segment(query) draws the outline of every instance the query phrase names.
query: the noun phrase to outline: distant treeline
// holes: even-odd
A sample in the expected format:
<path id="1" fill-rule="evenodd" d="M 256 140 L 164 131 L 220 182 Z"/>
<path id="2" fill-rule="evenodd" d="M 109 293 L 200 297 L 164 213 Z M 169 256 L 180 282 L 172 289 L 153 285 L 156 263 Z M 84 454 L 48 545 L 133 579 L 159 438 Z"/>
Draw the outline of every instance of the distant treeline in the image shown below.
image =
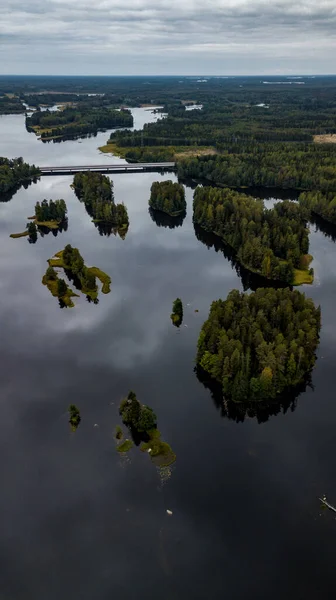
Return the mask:
<path id="1" fill-rule="evenodd" d="M 174 183 L 170 180 L 160 182 L 153 182 L 149 201 L 149 205 L 152 209 L 159 210 L 173 217 L 177 216 L 186 211 L 186 205 L 184 187 L 178 183 Z"/>
<path id="2" fill-rule="evenodd" d="M 25 108 L 20 99 L 14 96 L 0 96 L 0 115 L 7 114 L 19 114 L 24 112 Z"/>
<path id="3" fill-rule="evenodd" d="M 105 175 L 95 172 L 85 172 L 81 173 L 76 173 L 74 177 L 73 186 L 76 194 L 79 199 L 83 201 L 88 212 L 95 222 L 111 223 L 117 227 L 122 227 L 127 228 L 129 224 L 129 220 L 127 210 L 123 203 L 116 205 L 114 201 L 113 182 Z"/>
<path id="4" fill-rule="evenodd" d="M 23 158 L 16 158 L 11 160 L 0 156 L 0 193 L 4 193 L 14 191 L 24 184 L 29 183 L 35 178 L 40 177 L 40 172 L 38 168 L 33 165 L 23 162 Z"/>
<path id="5" fill-rule="evenodd" d="M 101 130 L 109 128 L 126 127 L 133 127 L 133 117 L 130 111 L 126 110 L 119 110 L 100 108 L 82 107 L 70 107 L 60 111 L 35 111 L 30 117 L 26 116 L 26 126 L 28 131 L 33 131 L 37 134 L 41 135 L 41 139 L 47 139 L 60 137 L 77 136 L 89 134 L 94 134 Z"/>
<path id="6" fill-rule="evenodd" d="M 222 189 L 210 187 L 197 187 L 194 194 L 193 213 L 193 221 L 208 231 L 215 233 L 234 249 L 237 254 L 237 259 L 247 268 L 269 279 L 279 280 L 288 284 L 293 284 L 295 280 L 294 268 L 301 269 L 307 267 L 305 256 L 308 252 L 309 244 L 307 224 L 307 211 L 295 203 L 287 201 L 276 204 L 271 210 L 265 209 L 262 201 L 229 189 Z"/>
<path id="7" fill-rule="evenodd" d="M 244 144 L 233 144 L 228 146 L 225 153 L 217 156 L 202 156 L 178 161 L 178 175 L 182 178 L 206 179 L 218 185 L 223 185 L 235 187 L 250 186 L 276 187 L 309 190 L 319 189 L 325 191 L 336 190 L 336 145 L 330 144 L 263 144 L 248 143 Z"/>

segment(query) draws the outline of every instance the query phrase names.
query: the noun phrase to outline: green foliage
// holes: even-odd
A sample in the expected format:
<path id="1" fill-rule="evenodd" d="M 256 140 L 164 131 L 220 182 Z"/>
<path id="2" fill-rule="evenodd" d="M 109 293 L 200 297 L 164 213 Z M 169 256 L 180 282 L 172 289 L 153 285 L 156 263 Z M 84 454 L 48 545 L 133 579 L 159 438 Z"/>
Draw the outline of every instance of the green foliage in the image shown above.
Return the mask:
<path id="1" fill-rule="evenodd" d="M 309 192 L 305 192 L 300 194 L 299 199 L 300 204 L 306 208 L 310 211 L 320 216 L 327 221 L 336 224 L 336 192 L 328 192 L 324 193 L 320 191 L 315 191 Z"/>
<path id="2" fill-rule="evenodd" d="M 35 217 L 37 222 L 55 221 L 58 223 L 60 223 L 66 219 L 67 209 L 65 201 L 61 199 L 55 201 L 51 200 L 47 201 L 45 198 L 40 205 L 38 201 L 35 206 Z"/>
<path id="3" fill-rule="evenodd" d="M 87 172 L 83 173 L 76 173 L 73 184 L 77 197 L 84 202 L 87 211 L 95 222 L 109 223 L 118 227 L 127 229 L 129 225 L 129 221 L 127 209 L 123 203 L 116 205 L 114 201 L 113 182 L 106 176 L 102 174 L 94 172 Z"/>
<path id="4" fill-rule="evenodd" d="M 151 189 L 151 193 L 149 201 L 149 206 L 154 209 L 164 212 L 173 217 L 185 212 L 186 208 L 185 194 L 183 185 L 178 183 L 174 183 L 170 180 L 166 181 L 160 182 L 153 182 Z"/>
<path id="5" fill-rule="evenodd" d="M 318 345 L 320 325 L 320 308 L 316 308 L 312 300 L 307 298 L 302 293 L 288 289 L 259 288 L 256 292 L 245 294 L 233 289 L 225 301 L 219 300 L 212 303 L 208 320 L 204 323 L 200 333 L 198 343 L 197 364 L 222 386 L 224 396 L 236 402 L 255 401 L 273 398 L 287 387 L 299 384 L 315 363 L 315 351 Z"/>
<path id="6" fill-rule="evenodd" d="M 140 403 L 137 399 L 135 393 L 131 391 L 126 398 L 122 400 L 119 408 L 119 412 L 122 417 L 123 422 L 129 427 L 138 432 L 143 433 L 156 427 L 156 416 L 152 409 Z"/>
<path id="7" fill-rule="evenodd" d="M 171 317 L 172 323 L 177 327 L 178 327 L 182 324 L 183 318 L 183 306 L 182 302 L 180 298 L 176 298 L 176 299 L 173 303 L 173 305 Z"/>
<path id="8" fill-rule="evenodd" d="M 118 424 L 115 429 L 115 437 L 117 440 L 121 440 L 123 437 L 123 433 L 122 429 Z"/>
<path id="9" fill-rule="evenodd" d="M 0 157 L 0 193 L 5 193 L 13 191 L 19 188 L 22 184 L 31 182 L 34 178 L 39 177 L 40 173 L 39 169 L 24 162 L 22 158 L 16 158 L 12 160 L 2 157 Z"/>
<path id="10" fill-rule="evenodd" d="M 278 203 L 271 209 L 265 209 L 262 201 L 229 189 L 198 186 L 194 192 L 193 217 L 194 223 L 218 235 L 235 250 L 238 259 L 246 268 L 258 273 L 269 279 L 283 281 L 291 285 L 294 281 L 294 268 L 302 268 L 302 258 L 308 251 L 309 245 L 307 223 L 307 211 L 295 203 L 288 201 Z"/>
<path id="11" fill-rule="evenodd" d="M 66 282 L 65 283 L 64 279 L 58 279 L 57 284 L 57 289 L 58 297 L 62 298 L 63 297 L 66 295 L 67 291 L 68 288 Z"/>
<path id="12" fill-rule="evenodd" d="M 132 440 L 127 439 L 117 446 L 117 451 L 121 453 L 127 452 L 132 448 L 134 444 Z"/>
<path id="13" fill-rule="evenodd" d="M 79 409 L 73 404 L 71 404 L 68 409 L 69 413 L 69 422 L 73 431 L 77 429 L 79 425 L 81 420 L 80 413 Z"/>
<path id="14" fill-rule="evenodd" d="M 240 142 L 227 144 L 223 147 L 222 154 L 214 156 L 202 156 L 178 161 L 178 176 L 184 178 L 207 179 L 217 184 L 231 187 L 254 186 L 289 188 L 311 190 L 336 191 L 336 144 L 300 144 Z"/>
<path id="15" fill-rule="evenodd" d="M 54 268 L 49 266 L 46 271 L 45 275 L 46 281 L 55 281 L 58 279 L 57 274 Z"/>

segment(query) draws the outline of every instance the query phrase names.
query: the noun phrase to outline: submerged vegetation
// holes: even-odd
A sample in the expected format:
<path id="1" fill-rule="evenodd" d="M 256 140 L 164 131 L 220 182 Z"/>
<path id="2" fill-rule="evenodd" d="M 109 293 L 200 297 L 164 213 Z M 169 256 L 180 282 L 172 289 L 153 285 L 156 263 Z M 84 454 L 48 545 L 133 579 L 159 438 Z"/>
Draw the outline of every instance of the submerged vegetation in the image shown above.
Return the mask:
<path id="1" fill-rule="evenodd" d="M 75 432 L 79 425 L 81 420 L 80 413 L 79 409 L 73 404 L 72 403 L 69 407 L 69 422 L 73 432 L 74 430 Z"/>
<path id="2" fill-rule="evenodd" d="M 86 295 L 88 300 L 98 302 L 98 286 L 96 280 L 97 277 L 102 283 L 102 293 L 106 294 L 110 292 L 111 278 L 105 273 L 97 267 L 86 267 L 84 260 L 77 249 L 68 244 L 63 251 L 59 251 L 54 257 L 48 260 L 49 266 L 43 278 L 42 283 L 48 287 L 54 296 L 57 296 L 63 300 L 66 306 L 73 307 L 74 305 L 70 296 L 77 296 L 68 287 L 64 280 L 59 280 L 55 268 L 63 268 L 67 276 L 74 284 L 76 288 Z M 61 290 L 65 294 L 61 294 L 59 288 L 59 281 L 63 281 L 67 289 L 61 284 Z"/>
<path id="3" fill-rule="evenodd" d="M 186 205 L 184 187 L 178 183 L 174 183 L 170 180 L 166 181 L 160 182 L 157 181 L 152 183 L 149 204 L 150 208 L 161 211 L 172 217 L 176 217 L 186 212 Z"/>
<path id="4" fill-rule="evenodd" d="M 157 427 L 157 419 L 155 413 L 150 407 L 143 405 L 138 401 L 134 392 L 130 391 L 127 397 L 122 400 L 119 408 L 119 412 L 125 425 L 128 427 L 138 444 L 141 442 L 140 449 L 148 452 L 157 466 L 168 466 L 176 461 L 176 456 L 169 445 L 161 440 L 161 435 Z M 130 440 L 126 440 L 116 448 L 122 452 L 128 450 L 120 449 Z"/>
<path id="5" fill-rule="evenodd" d="M 126 235 L 129 225 L 129 221 L 127 209 L 123 203 L 119 204 L 115 204 L 114 200 L 113 183 L 107 176 L 96 172 L 87 172 L 83 173 L 78 173 L 74 176 L 73 185 L 76 195 L 80 201 L 84 203 L 87 211 L 95 224 L 99 229 L 101 235 L 105 234 L 110 235 L 113 229 L 124 239 Z"/>
<path id="6" fill-rule="evenodd" d="M 172 324 L 179 328 L 182 323 L 183 319 L 183 306 L 182 302 L 180 298 L 175 298 L 177 299 L 173 302 L 173 306 L 171 316 Z"/>
<path id="7" fill-rule="evenodd" d="M 219 300 L 212 303 L 208 319 L 203 325 L 198 339 L 197 365 L 221 385 L 224 397 L 237 402 L 268 400 L 274 398 L 288 388 L 300 384 L 312 368 L 316 359 L 315 352 L 319 341 L 320 319 L 320 308 L 316 308 L 312 300 L 307 298 L 302 293 L 288 289 L 261 288 L 250 294 L 241 293 L 237 290 L 232 290 L 225 301 Z"/>
<path id="8" fill-rule="evenodd" d="M 229 189 L 223 189 L 198 186 L 194 192 L 193 217 L 194 223 L 219 236 L 223 241 L 231 246 L 237 254 L 237 258 L 244 267 L 268 279 L 280 281 L 292 285 L 299 285 L 303 283 L 311 283 L 313 279 L 313 271 L 308 269 L 312 257 L 308 255 L 309 243 L 307 223 L 307 211 L 302 207 L 290 201 L 285 201 L 275 204 L 272 209 L 265 209 L 262 201 Z"/>

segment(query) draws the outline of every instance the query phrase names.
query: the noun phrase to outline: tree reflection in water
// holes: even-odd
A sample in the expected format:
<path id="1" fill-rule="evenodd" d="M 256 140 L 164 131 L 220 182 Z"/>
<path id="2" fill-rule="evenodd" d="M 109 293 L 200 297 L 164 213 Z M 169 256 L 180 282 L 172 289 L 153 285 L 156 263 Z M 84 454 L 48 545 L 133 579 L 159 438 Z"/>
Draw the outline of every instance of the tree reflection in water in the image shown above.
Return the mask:
<path id="1" fill-rule="evenodd" d="M 173 229 L 177 227 L 182 226 L 184 220 L 186 216 L 186 213 L 183 213 L 174 217 L 171 216 L 161 211 L 150 208 L 149 207 L 148 211 L 152 219 L 156 224 L 157 226 L 162 227 Z"/>

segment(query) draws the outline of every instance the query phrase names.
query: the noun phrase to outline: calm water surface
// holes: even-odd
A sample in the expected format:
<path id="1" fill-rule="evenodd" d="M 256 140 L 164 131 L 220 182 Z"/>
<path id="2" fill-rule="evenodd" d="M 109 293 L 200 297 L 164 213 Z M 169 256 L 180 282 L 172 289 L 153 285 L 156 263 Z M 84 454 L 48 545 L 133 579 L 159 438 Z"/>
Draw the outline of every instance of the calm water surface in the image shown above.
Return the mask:
<path id="1" fill-rule="evenodd" d="M 188 212 L 182 226 L 172 229 L 155 224 L 147 210 L 151 182 L 163 176 L 152 173 L 114 175 L 116 202 L 125 201 L 131 222 L 126 239 L 101 236 L 71 189 L 71 176 L 45 177 L 0 206 L 0 335 L 1 382 L 0 460 L 1 478 L 0 597 L 9 600 L 110 599 L 118 595 L 122 598 L 202 599 L 213 598 L 269 600 L 330 598 L 334 583 L 334 556 L 336 525 L 333 513 L 321 511 L 318 496 L 325 493 L 330 501 L 336 503 L 335 417 L 336 279 L 336 247 L 330 232 L 311 228 L 311 252 L 314 256 L 315 284 L 303 290 L 322 306 L 321 341 L 311 387 L 298 397 L 295 410 L 281 411 L 259 425 L 257 417 L 238 422 L 222 417 L 211 396 L 193 372 L 198 332 L 208 313 L 211 301 L 224 296 L 233 288 L 242 289 L 241 279 L 225 255 L 196 239 L 192 222 L 192 190 L 187 187 Z M 112 276 L 112 291 L 93 306 L 81 296 L 73 309 L 62 309 L 41 282 L 47 259 L 67 243 L 78 246 L 87 264 L 99 266 Z M 120 421 L 117 405 L 130 388 L 135 390 L 140 400 L 154 408 L 162 435 L 175 450 L 178 459 L 171 469 L 160 473 L 145 454 L 134 447 L 126 458 L 117 455 L 113 430 Z M 0 156 L 18 156 L 39 165 L 112 161 L 96 150 L 108 138 L 108 132 L 78 143 L 43 144 L 25 131 L 23 116 L 0 117 Z M 51 233 L 32 245 L 24 238 L 12 240 L 8 234 L 22 230 L 37 200 L 64 197 L 69 211 L 69 229 L 55 237 Z M 171 303 L 178 295 L 184 300 L 184 325 L 179 331 L 170 324 Z M 82 421 L 75 435 L 69 429 L 67 407 L 72 402 L 80 408 Z M 139 109 L 140 125 L 151 117 Z"/>

